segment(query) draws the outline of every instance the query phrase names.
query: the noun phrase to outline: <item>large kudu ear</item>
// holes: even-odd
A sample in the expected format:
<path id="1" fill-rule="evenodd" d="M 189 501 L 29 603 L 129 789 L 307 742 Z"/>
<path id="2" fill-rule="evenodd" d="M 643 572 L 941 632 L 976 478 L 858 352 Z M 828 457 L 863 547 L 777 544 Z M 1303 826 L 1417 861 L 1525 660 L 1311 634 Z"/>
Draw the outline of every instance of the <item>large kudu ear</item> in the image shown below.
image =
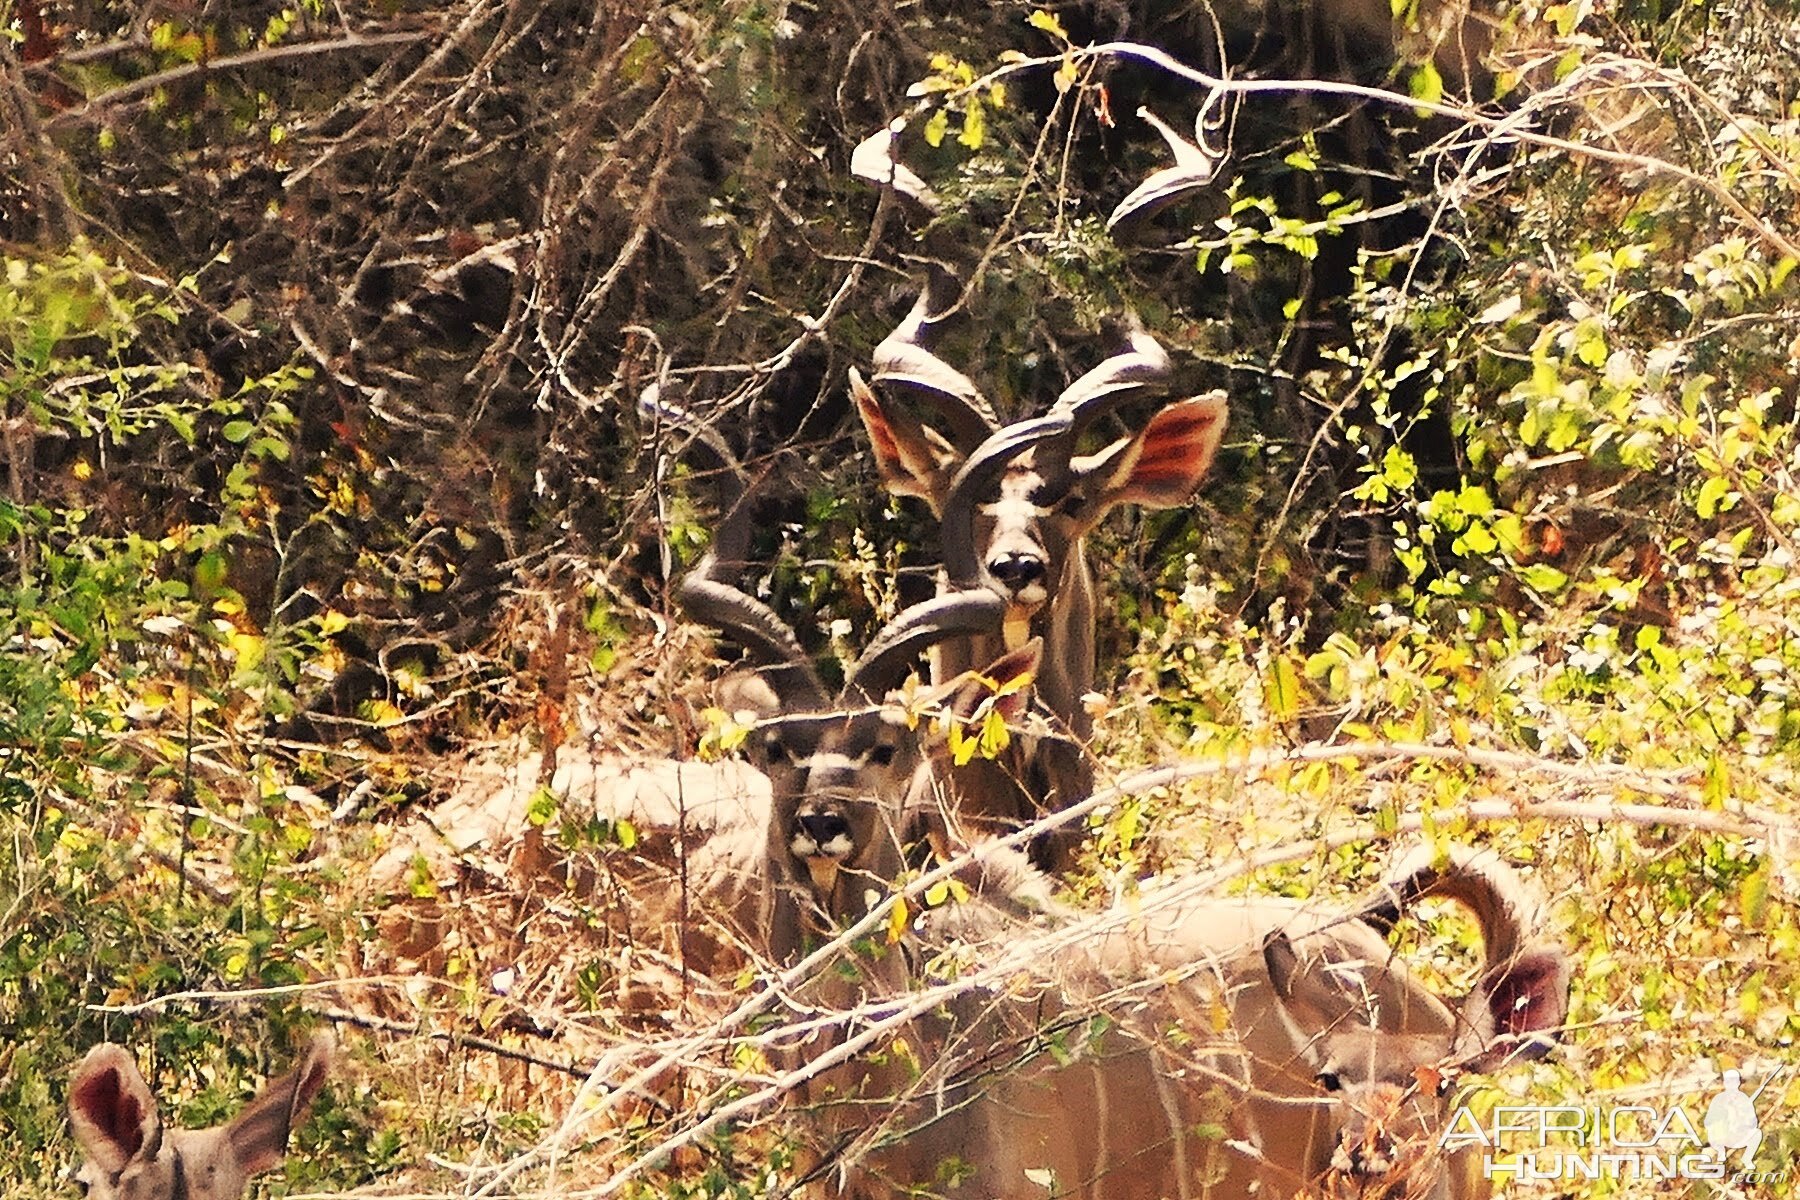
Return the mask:
<path id="1" fill-rule="evenodd" d="M 334 1053 L 335 1042 L 330 1032 L 323 1030 L 315 1035 L 297 1066 L 286 1074 L 268 1084 L 226 1127 L 227 1140 L 245 1173 L 251 1175 L 272 1168 L 285 1156 L 289 1135 L 296 1120 L 304 1115 L 323 1085 Z"/>
<path id="2" fill-rule="evenodd" d="M 1478 1071 L 1491 1071 L 1509 1062 L 1535 1060 L 1544 1056 L 1553 1046 L 1567 1020 L 1571 971 L 1567 956 L 1558 948 L 1540 945 L 1523 951 L 1507 961 L 1491 965 L 1463 1005 L 1461 1026 L 1451 1056 Z"/>
<path id="3" fill-rule="evenodd" d="M 1327 933 L 1301 937 L 1299 947 L 1286 931 L 1278 929 L 1267 935 L 1263 944 L 1264 963 L 1274 992 L 1289 1017 L 1300 1029 L 1310 1031 L 1368 1028 L 1375 1015 L 1372 1008 L 1376 989 L 1371 986 L 1365 972 L 1380 970 L 1380 965 L 1341 957 L 1334 959 L 1325 948 L 1331 943 Z"/>
<path id="4" fill-rule="evenodd" d="M 966 457 L 940 434 L 919 422 L 901 406 L 885 402 L 864 381 L 854 367 L 848 372 L 852 395 L 868 436 L 885 489 L 894 496 L 909 496 L 924 500 L 939 517 L 951 482 Z"/>
<path id="5" fill-rule="evenodd" d="M 1221 390 L 1178 402 L 1163 408 L 1135 438 L 1124 438 L 1096 454 L 1075 458 L 1069 466 L 1087 499 L 1077 519 L 1085 529 L 1096 523 L 1117 505 L 1132 503 L 1151 509 L 1167 509 L 1184 503 L 1208 473 L 1219 449 L 1227 422 L 1226 396 Z"/>
<path id="6" fill-rule="evenodd" d="M 110 1175 L 116 1176 L 135 1160 L 153 1160 L 161 1149 L 163 1130 L 154 1099 L 129 1052 L 114 1043 L 102 1043 L 92 1048 L 73 1073 L 68 1100 L 71 1126 L 77 1141 L 89 1159 Z"/>

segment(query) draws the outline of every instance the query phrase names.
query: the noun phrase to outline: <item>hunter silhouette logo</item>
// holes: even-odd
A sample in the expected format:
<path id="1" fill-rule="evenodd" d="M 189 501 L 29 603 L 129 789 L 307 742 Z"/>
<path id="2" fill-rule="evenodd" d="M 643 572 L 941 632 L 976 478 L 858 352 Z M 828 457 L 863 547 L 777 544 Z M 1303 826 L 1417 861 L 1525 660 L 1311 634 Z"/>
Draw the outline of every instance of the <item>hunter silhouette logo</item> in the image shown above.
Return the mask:
<path id="1" fill-rule="evenodd" d="M 1763 1136 L 1754 1103 L 1779 1072 L 1770 1075 L 1754 1095 L 1746 1096 L 1740 1088 L 1741 1075 L 1736 1069 L 1726 1069 L 1723 1073 L 1724 1090 L 1711 1101 L 1707 1108 L 1703 1122 L 1708 1145 L 1718 1152 L 1722 1162 L 1733 1149 L 1742 1149 L 1741 1165 L 1746 1170 L 1751 1169 L 1754 1156 Z"/>

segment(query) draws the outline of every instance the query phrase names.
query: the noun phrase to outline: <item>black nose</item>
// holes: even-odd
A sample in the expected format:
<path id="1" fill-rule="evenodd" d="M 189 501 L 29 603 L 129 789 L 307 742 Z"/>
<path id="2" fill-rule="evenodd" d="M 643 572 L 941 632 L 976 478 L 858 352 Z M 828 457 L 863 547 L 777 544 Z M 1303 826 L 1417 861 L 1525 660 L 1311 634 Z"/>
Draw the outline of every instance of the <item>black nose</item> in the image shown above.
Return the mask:
<path id="1" fill-rule="evenodd" d="M 800 815 L 794 819 L 799 831 L 816 846 L 823 848 L 839 837 L 849 840 L 850 826 L 845 817 L 835 812 L 820 812 Z"/>
<path id="2" fill-rule="evenodd" d="M 1034 555 L 1017 552 L 1008 552 L 997 557 L 989 563 L 989 571 L 998 581 L 1014 593 L 1025 587 L 1042 580 L 1045 574 L 1045 565 L 1042 559 Z"/>

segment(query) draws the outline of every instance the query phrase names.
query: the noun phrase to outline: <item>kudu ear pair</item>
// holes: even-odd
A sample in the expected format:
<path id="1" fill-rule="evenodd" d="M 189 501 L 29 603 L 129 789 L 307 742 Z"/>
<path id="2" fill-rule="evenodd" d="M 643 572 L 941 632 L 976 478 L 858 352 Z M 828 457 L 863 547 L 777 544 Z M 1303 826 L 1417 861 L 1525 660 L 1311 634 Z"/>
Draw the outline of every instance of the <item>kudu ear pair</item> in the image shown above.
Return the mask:
<path id="1" fill-rule="evenodd" d="M 114 1043 L 93 1046 L 72 1075 L 68 1103 L 72 1130 L 87 1159 L 76 1177 L 87 1186 L 88 1200 L 112 1200 L 119 1195 L 151 1200 L 235 1200 L 251 1176 L 274 1167 L 284 1158 L 291 1129 L 319 1093 L 330 1068 L 336 1042 L 328 1031 L 319 1032 L 293 1070 L 271 1082 L 228 1123 L 201 1131 L 166 1130 L 153 1094 L 128 1050 Z"/>
<path id="2" fill-rule="evenodd" d="M 1123 502 L 1164 509 L 1185 502 L 1209 470 L 1224 433 L 1226 413 L 1223 391 L 1170 403 L 1138 433 L 1087 457 L 1075 454 L 1083 434 L 1124 401 L 1157 393 L 1166 387 L 1171 368 L 1164 349 L 1130 316 L 1119 324 L 1120 349 L 1067 387 L 1043 417 L 1003 425 L 971 379 L 942 360 L 924 344 L 930 328 L 955 303 L 957 282 L 935 264 L 909 316 L 877 346 L 872 357 L 874 388 L 853 368 L 849 374 L 852 396 L 869 437 L 884 487 L 893 495 L 922 498 L 940 519 L 964 519 L 966 508 L 984 497 L 996 475 L 1034 452 L 1043 495 L 1057 499 L 1079 488 L 1087 495 L 1080 522 L 1088 527 Z M 921 399 L 945 421 L 949 437 L 926 425 L 901 404 L 884 403 L 877 389 Z"/>

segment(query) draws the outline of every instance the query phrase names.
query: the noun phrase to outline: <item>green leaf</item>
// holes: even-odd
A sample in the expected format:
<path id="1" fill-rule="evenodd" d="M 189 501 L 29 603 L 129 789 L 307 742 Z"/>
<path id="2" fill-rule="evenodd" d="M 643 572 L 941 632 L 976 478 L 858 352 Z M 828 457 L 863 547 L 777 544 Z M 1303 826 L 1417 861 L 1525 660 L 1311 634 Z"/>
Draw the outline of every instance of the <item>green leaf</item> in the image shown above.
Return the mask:
<path id="1" fill-rule="evenodd" d="M 255 426 L 253 422 L 246 420 L 237 420 L 226 423 L 222 431 L 222 435 L 229 443 L 240 444 L 246 441 L 255 431 Z"/>
<path id="2" fill-rule="evenodd" d="M 528 802 L 526 813 L 527 822 L 533 827 L 542 828 L 554 818 L 560 806 L 560 802 L 556 794 L 547 788 L 540 787 L 533 794 Z"/>
<path id="3" fill-rule="evenodd" d="M 1430 61 L 1426 61 L 1414 69 L 1409 80 L 1409 93 L 1411 97 L 1429 104 L 1436 104 L 1441 102 L 1444 90 L 1443 78 Z"/>
<path id="4" fill-rule="evenodd" d="M 1702 484 L 1695 505 L 1696 513 L 1703 519 L 1711 519 L 1722 507 L 1729 508 L 1731 504 L 1725 503 L 1731 491 L 1729 480 L 1717 475 L 1710 477 Z"/>
<path id="5" fill-rule="evenodd" d="M 1265 698 L 1273 718 L 1285 722 L 1297 719 L 1300 706 L 1300 682 L 1292 657 L 1282 654 L 1273 662 L 1265 680 Z"/>
<path id="6" fill-rule="evenodd" d="M 1563 589 L 1568 583 L 1568 576 L 1560 570 L 1545 563 L 1534 563 L 1520 570 L 1520 578 L 1532 589 L 1541 593 L 1555 593 Z"/>

